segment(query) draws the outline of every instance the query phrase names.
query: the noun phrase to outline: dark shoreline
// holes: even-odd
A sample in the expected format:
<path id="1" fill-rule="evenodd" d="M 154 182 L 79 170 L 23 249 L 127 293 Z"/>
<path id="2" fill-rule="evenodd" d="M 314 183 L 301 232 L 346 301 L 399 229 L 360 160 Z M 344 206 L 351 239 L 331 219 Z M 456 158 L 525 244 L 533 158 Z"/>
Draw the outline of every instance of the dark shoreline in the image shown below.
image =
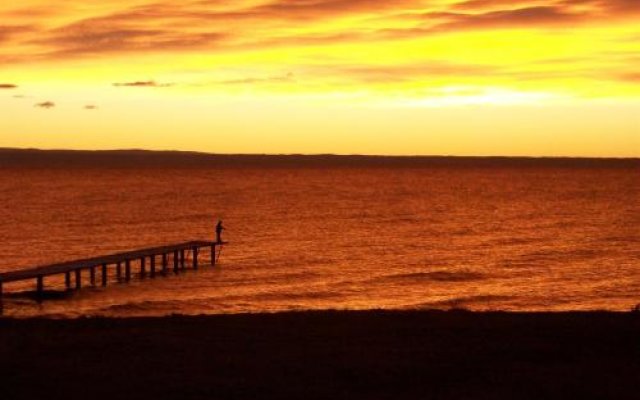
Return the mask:
<path id="1" fill-rule="evenodd" d="M 71 320 L 33 319 L 0 319 L 0 354 L 2 398 L 11 399 L 51 398 L 78 399 L 148 398 L 207 399 L 431 399 L 631 399 L 640 397 L 640 313 L 589 312 L 527 313 L 444 311 L 324 311 L 318 312 L 200 316 L 174 316 L 159 318 L 83 318 Z"/>
<path id="2" fill-rule="evenodd" d="M 568 157 L 517 157 L 495 156 L 395 156 L 318 154 L 312 155 L 290 154 L 219 154 L 185 151 L 115 150 L 52 150 L 0 148 L 0 168 L 22 168 L 36 169 L 43 168 L 80 168 L 85 169 L 126 168 L 267 168 L 416 168 L 568 168 L 587 169 L 591 168 L 628 169 L 640 168 L 640 158 L 590 158 Z"/>

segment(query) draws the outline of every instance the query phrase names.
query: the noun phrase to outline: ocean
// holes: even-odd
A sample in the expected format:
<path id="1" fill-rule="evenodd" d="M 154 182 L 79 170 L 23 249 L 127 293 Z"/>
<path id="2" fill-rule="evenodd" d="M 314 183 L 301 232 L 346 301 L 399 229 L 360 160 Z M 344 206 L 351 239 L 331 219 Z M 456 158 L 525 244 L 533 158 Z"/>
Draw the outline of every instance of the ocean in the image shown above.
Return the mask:
<path id="1" fill-rule="evenodd" d="M 261 166 L 119 167 L 109 166 L 3 167 L 0 172 L 0 272 L 146 247 L 198 239 L 213 240 L 216 219 L 223 218 L 225 244 L 218 265 L 167 277 L 116 283 L 111 276 L 109 287 L 88 288 L 38 302 L 30 295 L 35 282 L 5 284 L 4 315 L 21 317 L 136 316 L 183 314 L 255 313 L 319 309 L 448 309 L 534 311 L 584 310 L 628 310 L 640 302 L 640 170 L 636 167 L 546 165 L 502 163 L 486 164 L 467 160 L 457 165 L 455 161 L 442 165 L 363 165 Z M 46 289 L 65 291 L 61 277 L 45 278 Z"/>

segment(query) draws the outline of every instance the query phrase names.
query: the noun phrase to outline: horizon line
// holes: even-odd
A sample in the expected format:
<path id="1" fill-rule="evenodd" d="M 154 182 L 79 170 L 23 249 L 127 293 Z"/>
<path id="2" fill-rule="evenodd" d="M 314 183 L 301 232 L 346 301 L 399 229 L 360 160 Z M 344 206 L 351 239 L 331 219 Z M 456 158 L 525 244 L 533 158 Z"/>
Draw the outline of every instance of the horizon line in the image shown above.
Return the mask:
<path id="1" fill-rule="evenodd" d="M 431 154 L 378 154 L 356 153 L 216 153 L 204 151 L 192 150 L 168 149 L 125 148 L 91 149 L 53 148 L 23 147 L 4 147 L 0 146 L 0 152 L 65 152 L 88 153 L 114 153 L 118 152 L 123 153 L 127 152 L 150 153 L 168 153 L 187 154 L 205 156 L 234 156 L 238 157 L 247 156 L 280 157 L 354 157 L 381 158 L 399 158 L 403 159 L 418 158 L 479 158 L 486 159 L 490 158 L 499 159 L 549 159 L 572 160 L 640 160 L 640 156 L 624 157 L 626 156 L 574 156 L 552 155 L 479 155 Z"/>

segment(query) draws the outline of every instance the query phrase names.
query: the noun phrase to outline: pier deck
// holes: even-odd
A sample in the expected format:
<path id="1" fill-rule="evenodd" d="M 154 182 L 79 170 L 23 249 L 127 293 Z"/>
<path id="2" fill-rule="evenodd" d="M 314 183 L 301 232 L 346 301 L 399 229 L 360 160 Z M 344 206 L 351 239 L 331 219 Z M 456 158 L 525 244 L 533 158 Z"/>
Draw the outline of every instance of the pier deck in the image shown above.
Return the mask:
<path id="1" fill-rule="evenodd" d="M 82 283 L 82 271 L 89 271 L 91 285 L 96 284 L 96 270 L 100 269 L 102 286 L 107 286 L 109 271 L 109 267 L 115 267 L 118 281 L 123 280 L 123 264 L 124 266 L 124 280 L 128 282 L 131 278 L 131 261 L 138 261 L 141 277 L 145 277 L 147 273 L 147 259 L 149 263 L 149 275 L 154 278 L 157 272 L 156 265 L 160 267 L 160 272 L 166 273 L 171 262 L 174 273 L 182 269 L 186 269 L 185 252 L 192 251 L 192 265 L 193 269 L 198 269 L 198 255 L 203 248 L 210 249 L 210 261 L 212 266 L 216 264 L 216 247 L 226 244 L 226 242 L 204 241 L 191 241 L 187 242 L 117 253 L 84 259 L 46 265 L 20 270 L 0 273 L 0 307 L 2 307 L 3 284 L 13 282 L 35 279 L 37 293 L 42 294 L 44 290 L 44 278 L 53 275 L 64 274 L 66 287 L 71 288 L 71 274 L 75 275 L 75 288 L 80 290 Z M 157 256 L 161 257 L 160 263 L 156 264 Z"/>

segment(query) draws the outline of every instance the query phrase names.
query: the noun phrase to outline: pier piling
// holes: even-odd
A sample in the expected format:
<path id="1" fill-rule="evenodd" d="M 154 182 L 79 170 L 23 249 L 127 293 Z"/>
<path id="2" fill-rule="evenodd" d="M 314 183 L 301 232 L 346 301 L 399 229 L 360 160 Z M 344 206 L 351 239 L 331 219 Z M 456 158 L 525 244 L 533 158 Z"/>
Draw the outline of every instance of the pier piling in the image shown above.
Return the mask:
<path id="1" fill-rule="evenodd" d="M 91 286 L 95 286 L 95 279 L 96 275 L 95 271 L 95 267 L 91 267 L 89 270 L 90 272 L 90 282 Z"/>
<path id="2" fill-rule="evenodd" d="M 131 260 L 127 259 L 125 261 L 125 279 L 126 281 L 130 281 L 131 277 L 131 266 L 130 261 Z"/>
<path id="3" fill-rule="evenodd" d="M 145 257 L 141 257 L 140 260 L 140 275 L 143 280 L 146 276 L 146 259 Z"/>
<path id="4" fill-rule="evenodd" d="M 101 282 L 103 287 L 105 287 L 107 286 L 108 274 L 107 264 L 105 263 L 102 264 L 101 278 L 102 282 Z"/>
<path id="5" fill-rule="evenodd" d="M 66 289 L 70 289 L 71 287 L 71 273 L 69 272 L 65 272 L 65 285 Z"/>
<path id="6" fill-rule="evenodd" d="M 42 275 L 38 275 L 36 281 L 38 282 L 36 283 L 37 289 L 37 293 L 38 297 L 42 297 L 43 296 L 44 288 L 44 280 Z"/>
<path id="7" fill-rule="evenodd" d="M 77 290 L 81 289 L 82 285 L 81 276 L 81 269 L 76 269 L 75 272 L 75 286 L 76 290 Z"/>
<path id="8" fill-rule="evenodd" d="M 168 254 L 164 253 L 162 255 L 162 274 L 165 275 L 166 275 L 167 271 L 167 255 Z"/>
<path id="9" fill-rule="evenodd" d="M 155 255 L 151 255 L 150 258 L 150 274 L 151 278 L 154 278 L 155 276 L 156 271 L 156 267 L 155 260 L 156 262 L 156 257 Z"/>

